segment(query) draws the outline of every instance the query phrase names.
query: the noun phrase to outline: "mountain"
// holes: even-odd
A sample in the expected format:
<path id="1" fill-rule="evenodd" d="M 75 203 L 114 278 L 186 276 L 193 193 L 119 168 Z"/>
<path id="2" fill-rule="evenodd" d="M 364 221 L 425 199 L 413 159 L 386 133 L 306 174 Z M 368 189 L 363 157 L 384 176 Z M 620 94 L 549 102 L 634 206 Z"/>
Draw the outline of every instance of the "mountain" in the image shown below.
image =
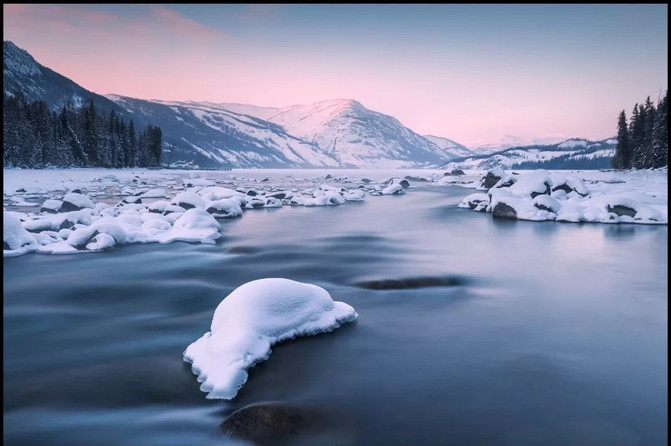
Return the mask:
<path id="1" fill-rule="evenodd" d="M 197 164 L 206 167 L 338 167 L 338 162 L 315 145 L 307 143 L 289 134 L 280 126 L 256 117 L 231 111 L 212 103 L 149 101 L 114 95 L 106 96 L 133 115 L 154 123 L 162 128 L 164 137 L 173 149 L 171 162 L 181 159 L 192 160 Z"/>
<path id="2" fill-rule="evenodd" d="M 496 141 L 492 142 L 472 148 L 472 152 L 478 155 L 490 154 L 514 147 L 520 147 L 540 145 L 551 145 L 559 143 L 566 139 L 565 137 L 548 137 L 526 138 L 510 135 L 505 135 Z"/>
<path id="3" fill-rule="evenodd" d="M 443 137 L 439 137 L 431 135 L 423 135 L 423 137 L 436 145 L 442 149 L 445 154 L 451 158 L 456 158 L 465 157 L 477 154 L 466 147 L 452 140 Z"/>
<path id="4" fill-rule="evenodd" d="M 128 119 L 128 116 L 121 108 L 103 96 L 97 94 L 85 89 L 66 77 L 40 64 L 26 51 L 18 47 L 10 41 L 3 41 L 3 86 L 5 94 L 11 95 L 17 90 L 22 90 L 28 102 L 44 101 L 50 109 L 56 111 L 69 104 L 76 107 L 84 105 L 91 99 L 99 111 L 108 113 L 112 110 Z"/>
<path id="5" fill-rule="evenodd" d="M 350 167 L 360 168 L 431 167 L 441 165 L 452 158 L 468 154 L 468 149 L 445 138 L 424 138 L 403 125 L 395 118 L 368 109 L 355 100 L 338 99 L 282 108 L 265 107 L 243 104 L 217 104 L 209 102 L 176 102 L 143 100 L 117 95 L 102 96 L 85 89 L 71 80 L 40 64 L 27 52 L 5 40 L 3 47 L 4 78 L 3 83 L 6 95 L 21 88 L 29 101 L 42 100 L 54 111 L 66 105 L 77 107 L 93 100 L 97 110 L 106 113 L 113 110 L 126 119 L 133 119 L 138 129 L 150 124 L 161 127 L 165 149 L 163 162 L 192 161 L 202 167 Z"/>
<path id="6" fill-rule="evenodd" d="M 321 149 L 335 158 L 344 167 L 372 168 L 423 167 L 442 164 L 449 158 L 440 147 L 404 126 L 395 118 L 366 108 L 357 101 L 349 99 L 337 99 L 322 101 L 307 105 L 297 105 L 280 109 L 274 114 L 267 117 L 268 121 L 280 125 L 289 133 L 305 141 L 316 145 Z"/>
<path id="7" fill-rule="evenodd" d="M 486 170 L 496 168 L 509 169 L 588 169 L 609 168 L 611 160 L 614 155 L 617 142 L 614 138 L 598 141 L 593 141 L 577 138 L 572 138 L 556 144 L 541 144 L 511 147 L 491 153 L 482 154 L 451 160 L 442 167 L 449 169 L 481 169 Z"/>

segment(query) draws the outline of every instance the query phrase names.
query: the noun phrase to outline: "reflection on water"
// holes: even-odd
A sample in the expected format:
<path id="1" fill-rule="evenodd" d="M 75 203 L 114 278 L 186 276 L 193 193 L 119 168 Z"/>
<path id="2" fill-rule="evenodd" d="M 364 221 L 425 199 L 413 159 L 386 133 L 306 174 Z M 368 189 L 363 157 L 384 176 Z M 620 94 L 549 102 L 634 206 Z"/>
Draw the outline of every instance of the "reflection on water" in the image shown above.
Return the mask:
<path id="1" fill-rule="evenodd" d="M 349 419 L 346 430 L 327 429 L 319 439 L 301 434 L 282 439 L 290 444 L 413 445 L 460 444 L 517 445 L 662 445 L 667 443 L 667 227 L 541 223 L 499 220 L 456 207 L 465 191 L 454 187 L 414 188 L 404 197 L 370 197 L 362 205 L 327 208 L 287 208 L 248 211 L 241 219 L 223 222 L 222 237 L 214 246 L 185 244 L 124 246 L 103 254 L 66 256 L 29 255 L 4 260 L 4 440 L 6 444 L 61 445 L 239 444 L 218 427 L 231 412 L 252 404 L 271 401 L 298 407 L 320 406 Z M 226 294 L 245 282 L 264 277 L 284 277 L 317 284 L 356 308 L 360 319 L 331 333 L 275 345 L 271 357 L 250 370 L 250 378 L 233 402 L 208 400 L 181 355 L 184 348 L 208 330 L 214 309 Z M 452 286 L 356 287 L 359 282 L 403 283 L 417 279 L 460 279 Z"/>
<path id="2" fill-rule="evenodd" d="M 634 237 L 637 230 L 640 231 L 642 230 L 631 224 L 619 224 L 617 225 L 603 225 L 603 233 L 605 237 L 618 238 L 622 239 L 623 238 L 630 239 Z"/>

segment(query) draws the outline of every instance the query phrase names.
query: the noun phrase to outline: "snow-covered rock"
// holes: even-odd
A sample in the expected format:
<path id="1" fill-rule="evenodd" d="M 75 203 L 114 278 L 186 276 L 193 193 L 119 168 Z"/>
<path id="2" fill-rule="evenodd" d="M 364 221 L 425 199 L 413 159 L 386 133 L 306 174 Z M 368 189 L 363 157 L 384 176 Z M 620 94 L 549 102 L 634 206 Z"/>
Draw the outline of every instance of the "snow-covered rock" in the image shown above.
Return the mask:
<path id="1" fill-rule="evenodd" d="M 103 233 L 99 233 L 91 239 L 90 243 L 86 244 L 86 249 L 90 251 L 100 251 L 112 248 L 115 244 L 115 239 L 110 235 Z"/>
<path id="2" fill-rule="evenodd" d="M 489 197 L 487 194 L 478 192 L 479 193 L 474 193 L 467 196 L 462 201 L 458 206 L 463 208 L 467 208 L 474 209 L 481 203 L 485 203 L 489 204 Z"/>
<path id="3" fill-rule="evenodd" d="M 177 219 L 170 230 L 158 235 L 157 240 L 161 243 L 169 243 L 175 241 L 200 242 L 213 244 L 216 239 L 220 237 L 219 230 L 221 226 L 212 215 L 202 209 L 197 208 L 193 208 L 188 210 Z"/>
<path id="4" fill-rule="evenodd" d="M 666 196 L 622 189 L 618 191 L 608 188 L 600 190 L 589 190 L 582 178 L 561 173 L 549 173 L 543 170 L 535 170 L 513 175 L 500 171 L 494 173 L 488 172 L 481 182 L 481 186 L 491 185 L 487 195 L 472 194 L 464 198 L 459 207 L 467 207 L 477 211 L 484 210 L 499 218 L 540 221 L 615 223 L 668 224 L 668 206 Z M 499 178 L 495 184 L 491 184 L 495 178 Z"/>
<path id="5" fill-rule="evenodd" d="M 335 191 L 321 191 L 321 193 L 316 192 L 314 197 L 311 199 L 307 199 L 303 201 L 303 205 L 307 207 L 324 206 L 335 206 L 343 204 L 346 202 L 345 198 L 339 193 Z"/>
<path id="6" fill-rule="evenodd" d="M 157 200 L 147 206 L 148 211 L 154 213 L 161 213 L 165 212 L 166 208 L 171 205 L 169 201 L 163 200 Z"/>
<path id="7" fill-rule="evenodd" d="M 36 249 L 40 246 L 34 236 L 24 228 L 20 220 L 13 213 L 4 211 L 3 214 L 3 256 L 8 256 L 22 254 Z"/>
<path id="8" fill-rule="evenodd" d="M 505 174 L 504 172 L 498 169 L 493 169 L 495 170 L 488 171 L 481 181 L 481 187 L 485 189 L 489 189 L 499 182 Z"/>
<path id="9" fill-rule="evenodd" d="M 280 199 L 272 197 L 267 197 L 266 200 L 264 207 L 269 208 L 278 208 L 283 206 L 282 202 Z"/>
<path id="10" fill-rule="evenodd" d="M 206 211 L 212 215 L 217 218 L 232 218 L 242 216 L 243 212 L 240 205 L 240 201 L 233 199 L 230 198 L 226 199 L 220 199 L 213 201 L 209 202 L 206 206 Z"/>
<path id="11" fill-rule="evenodd" d="M 197 193 L 207 201 L 214 201 L 241 195 L 240 193 L 234 190 L 227 188 L 219 186 L 210 186 L 202 189 Z"/>
<path id="12" fill-rule="evenodd" d="M 127 238 L 127 232 L 123 227 L 128 225 L 123 218 L 116 218 L 104 217 L 94 222 L 89 226 L 99 232 L 97 233 L 106 234 L 112 237 L 116 243 L 121 244 L 126 242 Z M 130 225 L 135 226 L 131 221 Z"/>
<path id="13" fill-rule="evenodd" d="M 194 193 L 190 192 L 181 192 L 174 197 L 171 202 L 174 206 L 175 205 L 179 206 L 185 209 L 198 208 L 205 209 L 206 202 L 204 198 Z"/>
<path id="14" fill-rule="evenodd" d="M 185 187 L 204 186 L 214 186 L 214 182 L 205 178 L 186 178 L 182 180 Z"/>
<path id="15" fill-rule="evenodd" d="M 365 197 L 365 193 L 363 191 L 356 189 L 352 190 L 348 190 L 344 192 L 343 193 L 343 197 L 344 197 L 346 201 L 354 201 L 352 202 L 364 201 Z"/>
<path id="16" fill-rule="evenodd" d="M 188 346 L 184 352 L 184 360 L 192 364 L 192 371 L 197 375 L 201 390 L 208 393 L 207 399 L 233 399 L 247 380 L 247 369 L 255 364 L 268 358 L 271 353 L 271 346 L 279 342 L 296 337 L 332 331 L 344 323 L 355 320 L 358 315 L 352 307 L 342 302 L 334 302 L 328 292 L 320 287 L 282 278 L 268 278 L 249 282 L 237 288 L 224 299 L 215 310 L 210 330 L 199 339 Z"/>
<path id="17" fill-rule="evenodd" d="M 93 208 L 94 204 L 90 198 L 80 193 L 70 192 L 63 197 L 63 201 L 60 210 L 62 212 L 75 211 L 86 208 Z"/>
<path id="18" fill-rule="evenodd" d="M 84 249 L 87 244 L 91 242 L 94 237 L 99 233 L 95 228 L 89 227 L 83 227 L 74 230 L 69 236 L 66 242 L 71 246 L 76 249 Z"/>
<path id="19" fill-rule="evenodd" d="M 405 194 L 405 190 L 401 184 L 399 183 L 395 183 L 388 186 L 381 190 L 381 194 L 384 195 L 401 195 Z"/>
<path id="20" fill-rule="evenodd" d="M 145 192 L 140 195 L 142 198 L 164 198 L 168 195 L 166 195 L 166 190 L 163 188 L 155 188 L 149 190 Z"/>

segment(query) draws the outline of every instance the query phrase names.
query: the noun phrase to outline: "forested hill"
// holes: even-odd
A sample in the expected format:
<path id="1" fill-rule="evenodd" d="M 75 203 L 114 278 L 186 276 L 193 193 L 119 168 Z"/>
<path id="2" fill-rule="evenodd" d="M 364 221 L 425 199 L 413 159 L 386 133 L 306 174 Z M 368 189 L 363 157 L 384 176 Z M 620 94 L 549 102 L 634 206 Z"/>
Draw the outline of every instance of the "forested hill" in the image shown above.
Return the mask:
<path id="1" fill-rule="evenodd" d="M 98 112 L 92 100 L 85 106 L 68 108 L 64 106 L 57 112 L 50 109 L 46 102 L 42 101 L 29 102 L 21 90 L 16 90 L 12 95 L 4 94 L 3 103 L 3 166 L 32 168 L 57 167 L 148 167 L 161 165 L 162 138 L 162 130 L 158 127 L 150 125 L 142 130 L 136 130 L 134 122 L 123 118 L 113 110 L 106 114 Z"/>
<path id="2" fill-rule="evenodd" d="M 612 166 L 619 169 L 642 168 L 655 168 L 668 166 L 668 91 L 655 107 L 649 96 L 643 104 L 635 104 L 628 123 L 624 109 L 620 113 L 618 119 L 617 147 Z"/>

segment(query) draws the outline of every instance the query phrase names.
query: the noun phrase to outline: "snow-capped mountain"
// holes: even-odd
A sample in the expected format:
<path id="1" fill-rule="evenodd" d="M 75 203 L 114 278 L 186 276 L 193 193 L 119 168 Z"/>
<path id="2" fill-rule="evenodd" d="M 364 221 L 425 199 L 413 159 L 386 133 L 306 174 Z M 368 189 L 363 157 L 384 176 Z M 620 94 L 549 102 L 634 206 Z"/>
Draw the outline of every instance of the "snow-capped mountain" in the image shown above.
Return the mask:
<path id="1" fill-rule="evenodd" d="M 85 105 L 92 99 L 97 109 L 106 112 L 113 110 L 125 117 L 128 117 L 117 105 L 102 96 L 85 89 L 66 77 L 40 64 L 26 51 L 18 47 L 10 41 L 3 41 L 3 86 L 5 94 L 12 95 L 15 91 L 20 90 L 24 93 L 27 101 L 31 102 L 40 100 L 45 102 L 51 110 L 60 110 L 64 105 L 79 106 Z"/>
<path id="2" fill-rule="evenodd" d="M 558 136 L 527 138 L 511 135 L 505 135 L 496 141 L 491 142 L 487 144 L 477 146 L 471 149 L 476 155 L 484 155 L 502 151 L 508 148 L 541 145 L 554 145 L 566 140 L 566 137 Z"/>
<path id="3" fill-rule="evenodd" d="M 471 156 L 476 154 L 467 147 L 447 138 L 430 135 L 423 135 L 423 137 L 436 145 L 443 150 L 444 153 L 451 158 L 457 158 Z"/>
<path id="4" fill-rule="evenodd" d="M 227 110 L 213 103 L 148 101 L 115 95 L 106 96 L 132 114 L 161 127 L 164 135 L 169 138 L 170 150 L 174 149 L 171 160 L 195 158 L 195 162 L 201 166 L 225 167 L 338 167 L 338 162 L 315 145 L 307 143 L 287 133 L 280 126 L 256 117 Z"/>
<path id="5" fill-rule="evenodd" d="M 592 141 L 584 139 L 574 138 L 555 144 L 516 146 L 492 153 L 476 155 L 453 160 L 443 166 L 447 169 L 490 169 L 494 168 L 507 169 L 587 169 L 608 168 L 614 155 L 617 142 L 613 137 L 602 141 Z"/>
<path id="6" fill-rule="evenodd" d="M 443 149 L 404 126 L 395 118 L 367 109 L 359 102 L 349 99 L 337 99 L 322 101 L 307 105 L 298 105 L 279 109 L 272 115 L 269 108 L 261 108 L 264 118 L 282 127 L 286 132 L 318 147 L 339 161 L 342 167 L 392 168 L 401 167 L 422 167 L 442 164 L 451 157 Z M 228 103 L 221 106 L 227 109 Z"/>
<path id="7" fill-rule="evenodd" d="M 161 127 L 167 152 L 163 162 L 182 160 L 191 161 L 203 167 L 370 167 L 377 168 L 438 166 L 460 153 L 452 151 L 463 147 L 443 139 L 437 144 L 417 134 L 392 117 L 367 109 L 355 100 L 333 100 L 284 108 L 262 107 L 244 104 L 217 104 L 209 102 L 179 102 L 149 101 L 114 95 L 102 96 L 85 89 L 69 79 L 38 63 L 29 53 L 6 40 L 3 46 L 4 76 L 4 90 L 9 94 L 18 89 L 23 91 L 28 101 L 42 100 L 55 110 L 65 106 L 82 106 L 92 99 L 97 110 L 105 113 L 113 110 L 125 119 L 133 119 L 138 128 L 151 124 Z"/>

